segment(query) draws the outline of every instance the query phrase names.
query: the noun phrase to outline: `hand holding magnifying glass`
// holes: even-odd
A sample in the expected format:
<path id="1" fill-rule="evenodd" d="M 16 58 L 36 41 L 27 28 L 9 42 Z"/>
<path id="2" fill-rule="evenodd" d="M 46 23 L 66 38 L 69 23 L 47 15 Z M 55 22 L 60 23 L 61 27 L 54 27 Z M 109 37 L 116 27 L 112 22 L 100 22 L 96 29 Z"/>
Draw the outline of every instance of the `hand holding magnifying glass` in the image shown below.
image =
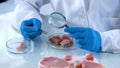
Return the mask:
<path id="1" fill-rule="evenodd" d="M 48 23 L 52 25 L 57 28 L 61 28 L 65 27 L 68 28 L 69 26 L 68 27 L 67 22 L 65 16 L 58 12 L 55 12 L 51 13 L 48 19 Z"/>

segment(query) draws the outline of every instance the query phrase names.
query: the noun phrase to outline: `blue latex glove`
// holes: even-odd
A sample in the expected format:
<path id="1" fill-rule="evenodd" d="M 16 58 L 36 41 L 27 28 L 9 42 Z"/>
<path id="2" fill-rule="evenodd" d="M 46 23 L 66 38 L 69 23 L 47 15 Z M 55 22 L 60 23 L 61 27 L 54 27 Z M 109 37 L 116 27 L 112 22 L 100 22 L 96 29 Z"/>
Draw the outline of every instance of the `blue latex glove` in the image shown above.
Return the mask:
<path id="1" fill-rule="evenodd" d="M 28 20 L 24 20 L 21 24 L 21 25 L 20 29 L 22 34 L 25 39 L 33 39 L 39 36 L 39 34 L 40 36 L 42 32 L 41 27 L 41 21 L 39 21 L 39 20 L 35 18 L 32 18 Z"/>
<path id="2" fill-rule="evenodd" d="M 66 28 L 64 31 L 69 33 L 69 36 L 75 39 L 76 42 L 80 48 L 85 49 L 91 51 L 97 52 L 100 51 L 101 47 L 101 37 L 99 33 L 99 32 L 96 31 L 90 28 L 76 27 L 68 27 L 70 28 Z"/>

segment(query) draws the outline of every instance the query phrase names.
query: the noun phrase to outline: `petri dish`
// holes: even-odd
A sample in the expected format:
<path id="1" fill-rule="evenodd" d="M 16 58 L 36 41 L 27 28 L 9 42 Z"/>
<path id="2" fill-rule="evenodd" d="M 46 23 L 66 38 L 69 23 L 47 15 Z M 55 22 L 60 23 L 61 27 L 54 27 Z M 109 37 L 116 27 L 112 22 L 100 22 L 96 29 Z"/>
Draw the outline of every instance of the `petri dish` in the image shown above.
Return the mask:
<path id="1" fill-rule="evenodd" d="M 48 45 L 53 48 L 58 49 L 72 49 L 76 48 L 76 44 L 75 44 L 73 39 L 66 34 L 64 33 L 57 33 L 50 35 L 48 38 Z"/>
<path id="2" fill-rule="evenodd" d="M 32 49 L 34 45 L 33 41 L 31 40 L 24 40 L 24 38 L 20 37 L 16 37 L 18 38 L 13 38 L 7 41 L 6 43 L 6 47 L 8 52 L 14 54 L 21 54 L 26 53 L 32 50 Z"/>

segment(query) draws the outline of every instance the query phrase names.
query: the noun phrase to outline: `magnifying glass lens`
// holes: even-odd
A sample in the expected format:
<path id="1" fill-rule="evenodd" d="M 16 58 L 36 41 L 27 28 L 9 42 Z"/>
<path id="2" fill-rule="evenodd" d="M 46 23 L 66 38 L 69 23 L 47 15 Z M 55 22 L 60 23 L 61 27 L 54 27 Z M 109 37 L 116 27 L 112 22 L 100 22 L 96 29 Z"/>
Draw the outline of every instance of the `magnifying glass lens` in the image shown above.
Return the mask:
<path id="1" fill-rule="evenodd" d="M 64 27 L 66 24 L 66 18 L 61 14 L 57 12 L 52 12 L 54 13 L 51 13 L 48 19 L 49 23 L 50 24 L 51 24 L 55 27 L 60 28 Z"/>

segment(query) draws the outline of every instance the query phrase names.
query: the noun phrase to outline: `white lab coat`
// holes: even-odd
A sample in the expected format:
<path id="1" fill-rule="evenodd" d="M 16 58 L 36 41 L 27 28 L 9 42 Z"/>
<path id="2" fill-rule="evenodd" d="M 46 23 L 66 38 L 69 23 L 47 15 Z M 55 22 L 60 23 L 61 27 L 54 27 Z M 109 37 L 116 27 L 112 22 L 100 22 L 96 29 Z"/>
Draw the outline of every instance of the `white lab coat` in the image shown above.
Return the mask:
<path id="1" fill-rule="evenodd" d="M 62 13 L 68 19 L 66 20 L 77 25 L 81 26 L 85 26 L 90 27 L 100 32 L 100 33 L 102 40 L 102 51 L 112 52 L 114 53 L 119 52 L 120 54 L 120 0 L 83 0 L 85 1 L 81 0 L 16 0 L 16 7 L 15 11 L 17 24 L 16 27 L 19 29 L 18 27 L 20 26 L 21 22 L 22 21 L 26 19 L 33 18 L 31 17 L 37 18 L 41 20 L 43 19 L 40 17 L 39 10 L 41 7 L 43 5 L 47 3 L 51 3 L 51 5 L 55 11 Z M 82 21 L 81 17 L 81 13 L 86 15 L 87 13 L 87 17 L 84 17 L 88 19 L 88 22 L 85 22 L 87 21 L 83 19 Z M 85 9 L 86 13 L 84 13 L 83 8 L 85 4 Z M 84 1 L 84 5 L 83 3 Z M 44 9 L 46 9 L 45 7 Z"/>

